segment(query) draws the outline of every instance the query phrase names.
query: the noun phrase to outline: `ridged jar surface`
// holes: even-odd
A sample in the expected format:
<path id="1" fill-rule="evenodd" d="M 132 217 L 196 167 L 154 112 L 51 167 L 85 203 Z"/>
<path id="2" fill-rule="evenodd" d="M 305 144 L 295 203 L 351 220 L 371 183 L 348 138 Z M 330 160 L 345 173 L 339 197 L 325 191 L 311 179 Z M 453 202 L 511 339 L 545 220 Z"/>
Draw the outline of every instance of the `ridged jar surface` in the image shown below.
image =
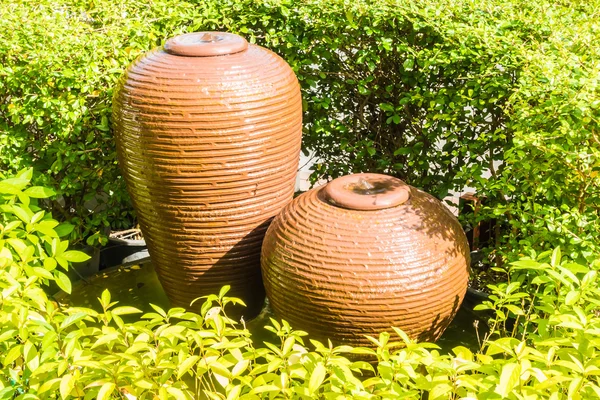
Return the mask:
<path id="1" fill-rule="evenodd" d="M 152 51 L 137 61 L 127 70 L 116 91 L 114 98 L 113 123 L 120 165 L 154 265 L 162 285 L 173 305 L 189 308 L 190 302 L 197 297 L 217 293 L 224 284 L 233 288 L 228 295 L 242 298 L 249 305 L 244 315 L 251 316 L 259 311 L 265 297 L 260 272 L 260 250 L 265 231 L 271 219 L 292 199 L 300 152 L 302 107 L 298 82 L 291 68 L 277 55 L 258 46 L 250 45 L 246 51 L 222 56 L 204 57 L 188 57 L 170 54 L 162 50 Z"/>
<path id="2" fill-rule="evenodd" d="M 434 197 L 411 187 L 411 198 L 405 203 L 395 207 L 373 211 L 350 210 L 331 205 L 322 199 L 321 189 L 312 190 L 293 200 L 274 220 L 268 230 L 263 244 L 261 261 L 264 283 L 270 303 L 276 315 L 288 321 L 296 329 L 306 330 L 315 338 L 323 340 L 330 339 L 336 344 L 347 344 L 357 346 L 372 346 L 363 335 L 376 335 L 394 326 L 403 329 L 409 336 L 422 340 L 434 340 L 439 337 L 455 315 L 466 292 L 468 280 L 469 247 L 464 232 L 455 217 Z"/>

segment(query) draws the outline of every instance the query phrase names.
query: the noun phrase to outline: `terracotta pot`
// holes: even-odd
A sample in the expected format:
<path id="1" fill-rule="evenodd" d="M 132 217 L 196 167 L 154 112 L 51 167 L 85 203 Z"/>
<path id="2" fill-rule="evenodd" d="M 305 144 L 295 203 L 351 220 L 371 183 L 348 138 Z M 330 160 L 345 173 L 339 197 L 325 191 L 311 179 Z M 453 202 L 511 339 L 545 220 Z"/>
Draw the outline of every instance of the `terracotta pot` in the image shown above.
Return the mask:
<path id="1" fill-rule="evenodd" d="M 276 315 L 288 321 L 294 328 L 308 331 L 315 338 L 322 340 L 328 338 L 338 344 L 366 346 L 372 345 L 364 336 L 391 330 L 392 326 L 402 328 L 409 336 L 423 340 L 434 340 L 439 337 L 457 312 L 467 289 L 469 257 L 468 243 L 460 224 L 447 208 L 432 196 L 392 177 L 376 174 L 355 174 L 336 179 L 325 186 L 307 192 L 293 200 L 274 220 L 268 230 L 262 248 L 262 272 L 268 298 Z"/>
<path id="2" fill-rule="evenodd" d="M 234 34 L 201 32 L 182 35 L 168 40 L 165 46 L 148 53 L 131 65 L 118 85 L 114 98 L 113 124 L 120 165 L 158 276 L 173 305 L 187 307 L 194 298 L 218 292 L 222 285 L 232 285 L 229 295 L 242 298 L 248 305 L 245 317 L 258 313 L 265 297 L 260 274 L 260 250 L 265 231 L 271 219 L 292 199 L 300 149 L 302 112 L 299 84 L 291 68 L 277 55 Z"/>

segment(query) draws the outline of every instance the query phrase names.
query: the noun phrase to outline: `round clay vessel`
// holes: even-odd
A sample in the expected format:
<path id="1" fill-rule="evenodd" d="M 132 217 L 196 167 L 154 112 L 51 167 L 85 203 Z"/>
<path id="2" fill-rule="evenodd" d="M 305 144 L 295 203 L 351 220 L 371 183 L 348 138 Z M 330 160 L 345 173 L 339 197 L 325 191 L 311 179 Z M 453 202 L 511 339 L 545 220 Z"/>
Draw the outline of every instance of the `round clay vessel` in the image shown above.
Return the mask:
<path id="1" fill-rule="evenodd" d="M 322 187 L 306 192 L 289 203 L 273 221 L 266 234 L 262 249 L 261 261 L 264 284 L 275 315 L 288 321 L 294 328 L 308 331 L 314 338 L 322 340 L 330 339 L 336 344 L 372 346 L 363 335 L 377 335 L 394 327 L 402 328 L 411 338 L 422 340 L 436 340 L 452 320 L 466 294 L 468 279 L 469 251 L 467 239 L 458 221 L 442 203 L 432 196 L 390 176 L 375 174 L 356 174 L 339 178 Z"/>
<path id="2" fill-rule="evenodd" d="M 117 87 L 113 101 L 113 125 L 120 165 L 158 276 L 172 305 L 189 308 L 191 301 L 198 297 L 218 293 L 222 285 L 232 285 L 228 296 L 241 297 L 249 307 L 241 313 L 248 318 L 259 312 L 264 300 L 264 291 L 260 271 L 260 248 L 269 222 L 293 197 L 300 148 L 302 110 L 299 84 L 289 65 L 273 52 L 247 42 L 244 38 L 230 33 L 200 32 L 182 35 L 168 40 L 164 47 L 150 51 L 129 67 Z"/>

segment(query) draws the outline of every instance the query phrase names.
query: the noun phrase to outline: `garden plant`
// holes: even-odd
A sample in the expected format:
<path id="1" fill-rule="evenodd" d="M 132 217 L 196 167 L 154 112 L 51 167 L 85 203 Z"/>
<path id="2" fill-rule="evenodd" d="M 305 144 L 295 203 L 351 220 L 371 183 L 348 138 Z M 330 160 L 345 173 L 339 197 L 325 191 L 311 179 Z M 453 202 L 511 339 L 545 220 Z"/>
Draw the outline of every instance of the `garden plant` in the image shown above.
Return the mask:
<path id="1" fill-rule="evenodd" d="M 280 343 L 255 343 L 244 324 L 227 318 L 228 304 L 240 301 L 226 296 L 227 286 L 219 294 L 206 297 L 199 314 L 179 308 L 165 310 L 153 305 L 155 312 L 143 314 L 137 308 L 112 302 L 107 289 L 98 300 L 102 311 L 62 305 L 48 295 L 48 284 L 55 283 L 67 293 L 71 292 L 71 283 L 64 273 L 70 262 L 83 261 L 87 256 L 83 253 L 69 249 L 69 241 L 61 239 L 71 228 L 57 222 L 38 205 L 54 193 L 41 186 L 28 186 L 33 170 L 29 169 L 0 182 L 0 399 L 135 399 L 275 399 L 423 399 L 588 399 L 600 396 L 600 331 L 598 275 L 600 260 L 580 265 L 562 256 L 559 248 L 537 254 L 533 251 L 512 264 L 506 271 L 507 282 L 490 286 L 492 296 L 479 307 L 491 311 L 489 333 L 481 336 L 478 348 L 473 350 L 460 346 L 445 355 L 434 343 L 416 343 L 395 327 L 370 339 L 373 348 L 355 348 L 316 342 L 285 322 L 272 320 L 267 328 L 278 336 Z"/>
<path id="2" fill-rule="evenodd" d="M 0 6 L 0 399 L 261 399 L 588 399 L 600 397 L 600 296 L 598 272 L 600 268 L 600 92 L 599 1 L 503 0 L 326 1 L 322 0 L 4 0 Z M 52 295 L 57 291 L 71 292 L 67 269 L 89 257 L 76 249 L 105 244 L 107 231 L 131 227 L 136 221 L 116 160 L 110 117 L 113 88 L 131 61 L 177 34 L 205 30 L 230 30 L 278 53 L 291 65 L 301 82 L 304 114 L 303 149 L 315 156 L 313 182 L 355 172 L 378 172 L 392 175 L 441 197 L 470 186 L 484 202 L 478 212 L 462 215 L 465 226 L 484 220 L 497 220 L 493 240 L 484 251 L 493 275 L 488 286 L 489 299 L 479 306 L 490 318 L 479 322 L 479 343 L 472 348 L 458 347 L 447 353 L 432 343 L 417 343 L 396 328 L 371 337 L 372 348 L 352 348 L 334 343 L 317 343 L 284 321 L 273 321 L 267 328 L 280 339 L 277 343 L 257 343 L 242 322 L 227 318 L 228 305 L 240 301 L 227 296 L 227 289 L 203 299 L 200 313 L 154 307 L 154 312 L 144 314 L 130 304 L 116 304 L 105 290 L 96 309 L 62 305 Z"/>
<path id="3" fill-rule="evenodd" d="M 116 230 L 133 226 L 135 218 L 117 165 L 110 120 L 112 90 L 126 67 L 138 56 L 180 33 L 204 30 L 222 30 L 237 33 L 280 54 L 293 68 L 301 83 L 304 102 L 304 150 L 314 152 L 317 161 L 312 179 L 332 178 L 351 172 L 380 172 L 393 175 L 442 198 L 450 191 L 471 187 L 486 201 L 477 215 L 464 216 L 466 224 L 495 217 L 500 223 L 489 251 L 503 260 L 519 254 L 522 245 L 550 248 L 560 244 L 566 253 L 584 263 L 598 254 L 600 191 L 598 122 L 600 99 L 598 92 L 597 1 L 509 0 L 396 1 L 250 0 L 165 1 L 11 0 L 0 3 L 0 169 L 14 172 L 32 166 L 36 183 L 51 187 L 59 194 L 50 206 L 56 218 L 74 224 L 71 240 L 103 243 L 108 226 Z"/>

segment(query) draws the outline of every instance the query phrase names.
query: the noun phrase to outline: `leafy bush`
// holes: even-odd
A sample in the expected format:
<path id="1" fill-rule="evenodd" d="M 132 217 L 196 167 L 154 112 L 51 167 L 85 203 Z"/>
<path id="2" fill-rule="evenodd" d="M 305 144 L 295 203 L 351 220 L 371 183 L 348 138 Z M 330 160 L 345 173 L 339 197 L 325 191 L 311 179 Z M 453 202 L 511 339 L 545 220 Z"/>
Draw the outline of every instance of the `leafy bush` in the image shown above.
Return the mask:
<path id="1" fill-rule="evenodd" d="M 37 206 L 38 199 L 52 195 L 52 191 L 42 187 L 27 187 L 32 171 L 27 170 L 0 183 L 0 399 L 157 399 L 318 399 L 526 399 L 586 399 L 600 396 L 598 355 L 600 344 L 597 339 L 600 329 L 598 276 L 599 260 L 585 266 L 562 260 L 560 250 L 531 255 L 514 263 L 507 273 L 509 283 L 492 286 L 493 294 L 482 307 L 492 311 L 490 334 L 482 338 L 481 349 L 475 352 L 463 347 L 453 348 L 453 354 L 441 354 L 435 344 L 414 342 L 398 329 L 370 338 L 374 348 L 354 348 L 306 341 L 306 333 L 294 330 L 283 320 L 266 327 L 279 337 L 281 343 L 258 345 L 244 326 L 228 318 L 225 311 L 228 304 L 239 300 L 226 297 L 226 286 L 219 295 L 206 296 L 199 315 L 177 308 L 166 311 L 154 306 L 155 311 L 129 321 L 139 310 L 130 306 L 118 306 L 106 290 L 100 298 L 102 312 L 80 307 L 67 307 L 53 301 L 42 288 L 53 280 L 69 293 L 71 283 L 56 267 L 67 269 L 69 261 L 81 261 L 87 257 L 82 253 L 68 249 L 68 242 L 59 240 L 71 227 L 59 224 Z M 374 362 L 357 361 L 355 357 L 370 357 Z"/>
<path id="2" fill-rule="evenodd" d="M 22 278 L 33 282 L 39 279 L 43 284 L 53 280 L 61 289 L 70 292 L 71 283 L 66 275 L 56 267 L 68 269 L 69 262 L 80 262 L 90 259 L 87 255 L 78 251 L 68 250 L 69 241 L 60 239 L 73 231 L 73 226 L 67 223 L 60 224 L 48 213 L 39 207 L 39 199 L 46 199 L 55 194 L 52 189 L 40 186 L 32 186 L 28 187 L 33 173 L 32 168 L 22 171 L 14 177 L 0 181 L 0 242 L 0 254 L 2 262 L 0 268 L 7 270 L 12 278 L 18 280 Z"/>
<path id="3" fill-rule="evenodd" d="M 114 143 L 109 122 L 113 86 L 125 68 L 140 53 L 160 44 L 165 37 L 177 33 L 177 26 L 185 26 L 185 3 L 130 3 L 43 0 L 39 1 L 2 1 L 0 8 L 0 169 L 14 171 L 33 165 L 36 182 L 51 187 L 60 195 L 50 204 L 50 209 L 60 220 L 67 220 L 75 226 L 73 238 L 83 238 L 94 234 L 88 243 L 97 243 L 105 227 L 129 227 L 133 223 L 131 207 L 117 164 Z"/>
<path id="4" fill-rule="evenodd" d="M 532 2 L 527 13 L 521 19 L 535 34 L 521 45 L 520 56 L 523 60 L 518 85 L 510 96 L 507 126 L 513 137 L 510 147 L 505 150 L 503 167 L 490 182 L 481 182 L 478 186 L 482 192 L 499 199 L 487 209 L 488 215 L 506 214 L 511 231 L 507 243 L 513 250 L 534 245 L 548 249 L 559 245 L 573 258 L 585 262 L 597 257 L 599 252 L 600 216 L 600 138 L 600 93 L 598 89 L 600 66 L 600 49 L 590 44 L 598 41 L 599 33 L 594 13 L 599 4 L 594 1 L 581 4 L 574 2 L 558 3 Z"/>
<path id="5" fill-rule="evenodd" d="M 279 53 L 292 65 L 302 85 L 305 113 L 304 147 L 320 160 L 312 179 L 334 177 L 353 171 L 374 171 L 392 174 L 442 197 L 450 190 L 471 186 L 487 199 L 477 219 L 498 218 L 503 225 L 495 245 L 512 259 L 523 246 L 553 247 L 556 243 L 582 263 L 598 254 L 600 188 L 598 123 L 600 99 L 598 95 L 598 31 L 594 16 L 599 0 L 583 2 L 467 0 L 437 1 L 353 1 L 232 0 L 127 2 L 68 0 L 11 0 L 0 3 L 0 168 L 16 171 L 33 164 L 36 182 L 55 188 L 59 196 L 51 205 L 56 217 L 76 225 L 71 239 L 91 236 L 90 243 L 99 241 L 104 226 L 121 227 L 133 224 L 133 213 L 116 164 L 109 118 L 113 85 L 127 65 L 137 56 L 180 32 L 218 29 L 236 32 Z"/>
<path id="6" fill-rule="evenodd" d="M 551 248 L 560 244 L 569 255 L 583 263 L 599 255 L 600 215 L 600 138 L 598 134 L 600 117 L 598 83 L 600 52 L 595 44 L 600 38 L 595 15 L 599 1 L 586 2 L 459 0 L 444 2 L 420 0 L 407 2 L 281 2 L 279 7 L 252 6 L 247 2 L 221 11 L 230 21 L 226 26 L 252 35 L 281 54 L 294 66 L 302 83 L 306 103 L 304 144 L 322 160 L 312 178 L 334 177 L 350 172 L 382 172 L 395 175 L 442 198 L 449 191 L 471 186 L 487 201 L 476 217 L 480 220 L 498 219 L 501 228 L 493 245 L 502 252 L 501 256 L 513 259 L 522 247 Z M 250 17 L 236 17 L 236 13 L 255 14 Z"/>

